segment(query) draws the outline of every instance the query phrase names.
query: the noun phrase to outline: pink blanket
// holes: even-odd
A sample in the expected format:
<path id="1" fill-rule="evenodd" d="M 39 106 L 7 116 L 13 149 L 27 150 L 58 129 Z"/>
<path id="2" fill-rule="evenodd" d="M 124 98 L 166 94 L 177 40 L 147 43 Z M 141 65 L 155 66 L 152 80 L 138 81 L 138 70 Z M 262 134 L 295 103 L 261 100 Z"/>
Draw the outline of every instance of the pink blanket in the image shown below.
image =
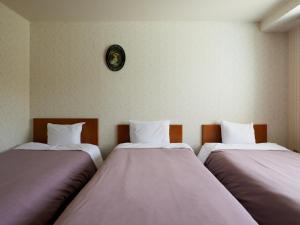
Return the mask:
<path id="1" fill-rule="evenodd" d="M 260 225 L 299 225 L 300 223 L 300 154 L 289 151 L 233 150 L 226 150 L 224 151 L 216 151 L 211 154 L 205 164 L 209 169 L 223 184 L 244 206 Z"/>
<path id="2" fill-rule="evenodd" d="M 113 151 L 102 167 L 68 207 L 54 225 L 153 225 L 254 225 L 256 223 L 243 207 L 217 180 L 203 165 L 196 157 L 192 151 L 184 149 L 171 150 L 153 149 L 119 149 Z"/>
<path id="3" fill-rule="evenodd" d="M 87 153 L 80 151 L 58 151 L 26 150 L 11 150 L 0 154 L 0 225 L 40 225 L 53 224 L 56 219 L 66 206 L 95 173 L 96 169 L 91 159 Z"/>

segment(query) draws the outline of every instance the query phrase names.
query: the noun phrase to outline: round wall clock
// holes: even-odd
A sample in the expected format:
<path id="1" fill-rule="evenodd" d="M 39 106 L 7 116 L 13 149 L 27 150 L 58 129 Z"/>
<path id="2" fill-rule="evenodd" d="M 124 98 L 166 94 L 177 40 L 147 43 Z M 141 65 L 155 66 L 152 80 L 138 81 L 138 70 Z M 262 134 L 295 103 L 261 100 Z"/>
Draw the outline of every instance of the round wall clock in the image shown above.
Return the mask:
<path id="1" fill-rule="evenodd" d="M 125 63 L 126 58 L 124 50 L 120 45 L 111 45 L 108 49 L 106 53 L 106 63 L 109 69 L 113 71 L 117 71 L 121 70 Z"/>

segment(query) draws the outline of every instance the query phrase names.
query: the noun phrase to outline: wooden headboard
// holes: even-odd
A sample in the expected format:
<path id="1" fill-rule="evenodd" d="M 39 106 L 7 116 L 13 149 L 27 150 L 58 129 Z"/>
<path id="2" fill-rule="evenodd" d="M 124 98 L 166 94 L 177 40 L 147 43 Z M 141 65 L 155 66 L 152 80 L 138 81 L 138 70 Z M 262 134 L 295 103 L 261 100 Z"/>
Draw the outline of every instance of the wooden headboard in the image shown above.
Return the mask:
<path id="1" fill-rule="evenodd" d="M 130 138 L 129 125 L 127 124 L 122 124 L 117 126 L 117 140 L 118 144 L 129 142 L 130 142 Z M 173 143 L 182 143 L 183 137 L 182 139 L 183 134 L 183 130 L 182 125 L 170 125 L 170 142 Z"/>
<path id="2" fill-rule="evenodd" d="M 34 142 L 47 143 L 47 125 L 48 123 L 59 124 L 72 124 L 76 123 L 85 122 L 85 123 L 82 130 L 81 137 L 81 142 L 83 143 L 87 143 L 91 144 L 98 145 L 98 119 L 94 118 L 87 118 L 89 119 L 83 118 L 37 118 L 33 119 L 33 140 Z"/>
<path id="3" fill-rule="evenodd" d="M 213 124 L 209 125 L 202 125 L 202 136 L 201 141 L 202 139 L 202 144 L 209 143 L 220 143 L 222 142 L 221 133 L 221 126 L 217 124 Z M 267 124 L 255 124 L 254 127 L 255 133 L 256 143 L 262 143 L 267 142 Z"/>

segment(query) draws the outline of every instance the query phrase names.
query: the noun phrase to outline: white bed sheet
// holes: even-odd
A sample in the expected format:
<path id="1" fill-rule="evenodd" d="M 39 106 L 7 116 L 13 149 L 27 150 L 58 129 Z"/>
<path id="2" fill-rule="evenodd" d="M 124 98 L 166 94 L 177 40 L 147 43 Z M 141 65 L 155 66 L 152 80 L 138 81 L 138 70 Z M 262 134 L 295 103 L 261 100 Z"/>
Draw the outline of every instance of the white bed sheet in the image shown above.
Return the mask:
<path id="1" fill-rule="evenodd" d="M 277 151 L 288 150 L 288 149 L 275 143 L 269 143 L 249 144 L 232 144 L 212 143 L 207 143 L 202 146 L 202 147 L 198 155 L 198 158 L 204 163 L 212 152 L 215 151 L 237 150 L 272 150 Z"/>
<path id="2" fill-rule="evenodd" d="M 170 150 L 179 149 L 186 149 L 190 150 L 194 152 L 194 150 L 188 144 L 184 143 L 172 143 L 163 145 L 157 144 L 152 144 L 134 143 L 123 143 L 116 146 L 115 149 L 130 149 L 134 148 L 137 149 L 154 148 Z"/>
<path id="3" fill-rule="evenodd" d="M 50 145 L 41 143 L 33 142 L 29 142 L 16 147 L 16 148 L 13 149 L 24 150 L 80 150 L 86 152 L 90 157 L 93 161 L 96 167 L 99 168 L 101 165 L 103 161 L 101 153 L 101 151 L 98 146 L 91 144 L 84 144 L 66 145 L 62 145 L 64 146 L 58 145 Z"/>

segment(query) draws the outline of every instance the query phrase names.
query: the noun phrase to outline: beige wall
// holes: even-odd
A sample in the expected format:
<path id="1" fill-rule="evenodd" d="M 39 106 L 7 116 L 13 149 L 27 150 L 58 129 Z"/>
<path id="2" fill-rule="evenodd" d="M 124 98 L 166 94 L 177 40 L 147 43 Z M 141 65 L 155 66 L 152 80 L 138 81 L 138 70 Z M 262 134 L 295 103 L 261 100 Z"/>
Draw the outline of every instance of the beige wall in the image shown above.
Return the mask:
<path id="1" fill-rule="evenodd" d="M 270 140 L 285 145 L 287 144 L 287 94 L 288 34 L 267 34 L 260 32 L 255 24 L 202 22 L 188 23 L 175 22 L 171 23 L 149 22 L 138 23 L 126 22 L 122 23 L 31 23 L 31 117 L 100 117 L 100 146 L 107 154 L 116 143 L 116 124 L 126 122 L 130 119 L 149 120 L 170 119 L 174 122 L 184 124 L 184 141 L 195 147 L 200 146 L 200 124 L 216 122 L 222 119 L 240 122 L 268 122 Z M 128 57 L 125 66 L 120 72 L 112 72 L 107 69 L 104 62 L 105 48 L 114 43 L 122 44 Z"/>
<path id="2" fill-rule="evenodd" d="M 298 27 L 289 32 L 289 38 L 289 80 L 288 84 L 289 92 L 289 99 L 288 128 L 288 132 L 289 140 L 288 138 L 289 147 L 298 151 L 300 151 L 300 93 L 300 27 Z"/>
<path id="3" fill-rule="evenodd" d="M 30 31 L 29 22 L 24 19 L 0 3 L 0 151 L 4 151 L 15 145 L 28 141 L 29 131 L 29 45 Z"/>

